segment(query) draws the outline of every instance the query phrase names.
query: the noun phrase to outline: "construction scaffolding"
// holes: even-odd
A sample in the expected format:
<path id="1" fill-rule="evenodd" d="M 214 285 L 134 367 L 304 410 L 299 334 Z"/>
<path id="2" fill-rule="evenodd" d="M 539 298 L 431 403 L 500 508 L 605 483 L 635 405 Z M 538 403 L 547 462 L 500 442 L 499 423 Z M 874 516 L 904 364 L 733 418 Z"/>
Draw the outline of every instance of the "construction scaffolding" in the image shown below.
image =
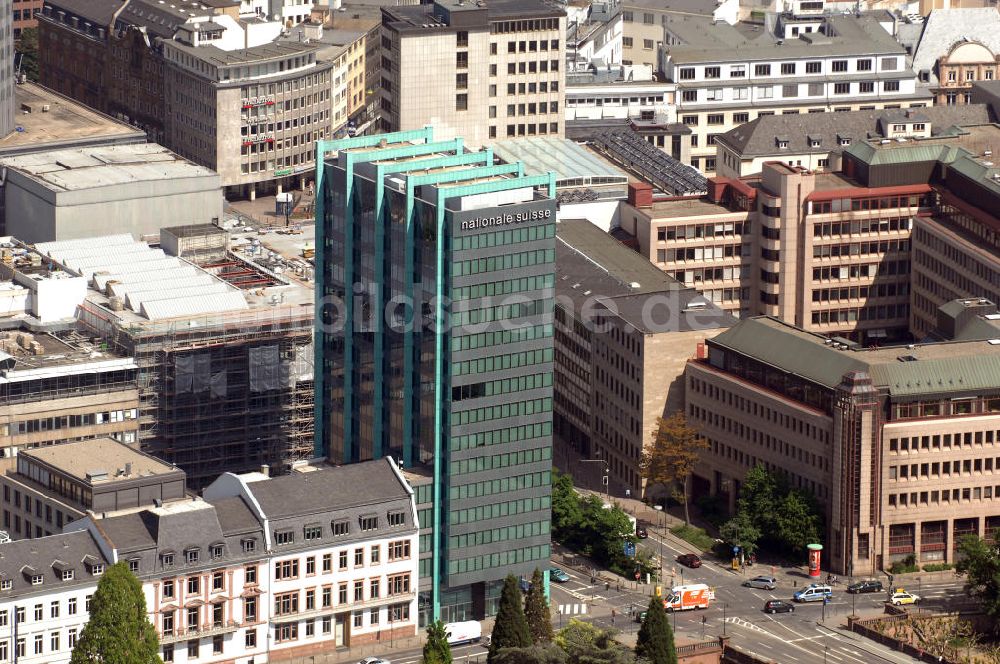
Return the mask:
<path id="1" fill-rule="evenodd" d="M 313 456 L 313 393 L 312 308 L 304 306 L 270 307 L 158 321 L 121 321 L 115 311 L 89 299 L 83 306 L 80 321 L 103 337 L 114 351 L 133 357 L 139 368 L 140 412 L 140 448 L 186 470 L 191 488 L 202 487 L 223 472 L 247 472 L 266 464 L 279 473 L 296 461 Z"/>

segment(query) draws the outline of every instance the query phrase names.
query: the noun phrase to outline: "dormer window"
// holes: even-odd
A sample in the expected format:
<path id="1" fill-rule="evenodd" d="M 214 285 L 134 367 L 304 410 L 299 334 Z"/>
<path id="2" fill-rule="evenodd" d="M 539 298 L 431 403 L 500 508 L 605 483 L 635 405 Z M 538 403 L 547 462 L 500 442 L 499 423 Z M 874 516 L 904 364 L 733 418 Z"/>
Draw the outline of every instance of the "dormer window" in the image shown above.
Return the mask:
<path id="1" fill-rule="evenodd" d="M 821 140 L 819 139 L 810 139 L 810 147 L 813 148 L 820 148 L 821 146 Z"/>
<path id="2" fill-rule="evenodd" d="M 74 570 L 70 569 L 66 570 L 62 570 L 61 577 L 63 581 L 68 581 L 73 580 L 75 575 Z"/>
<path id="3" fill-rule="evenodd" d="M 777 146 L 782 149 L 787 149 L 788 147 L 788 140 L 782 139 L 778 139 L 777 142 Z"/>
<path id="4" fill-rule="evenodd" d="M 405 513 L 400 511 L 401 512 L 390 512 L 387 514 L 388 526 L 399 526 L 404 525 L 405 521 Z"/>
<path id="5" fill-rule="evenodd" d="M 249 538 L 241 541 L 243 553 L 250 553 L 256 551 L 256 539 Z"/>
<path id="6" fill-rule="evenodd" d="M 333 535 L 335 536 L 343 536 L 349 534 L 350 530 L 350 522 L 347 520 L 338 520 L 331 523 Z"/>
<path id="7" fill-rule="evenodd" d="M 220 543 L 216 543 L 211 546 L 210 550 L 210 554 L 213 559 L 221 558 L 224 554 L 224 545 Z"/>
<path id="8" fill-rule="evenodd" d="M 842 146 L 850 146 L 851 144 L 851 139 L 848 137 L 839 137 L 839 145 Z"/>
<path id="9" fill-rule="evenodd" d="M 39 574 L 35 574 L 31 576 L 31 585 L 35 586 L 43 584 L 43 575 Z"/>
<path id="10" fill-rule="evenodd" d="M 294 531 L 287 530 L 285 531 L 275 532 L 274 536 L 276 545 L 285 545 L 294 543 Z"/>
<path id="11" fill-rule="evenodd" d="M 162 566 L 166 568 L 174 565 L 174 552 L 165 552 L 161 554 L 161 558 Z"/>
<path id="12" fill-rule="evenodd" d="M 185 559 L 188 564 L 193 564 L 198 562 L 200 557 L 200 552 L 198 548 L 192 548 L 185 551 Z"/>
<path id="13" fill-rule="evenodd" d="M 0 580 L 0 591 L 12 590 L 13 585 L 12 580 L 6 579 L 2 579 L 4 580 Z"/>
<path id="14" fill-rule="evenodd" d="M 132 559 L 128 560 L 128 567 L 130 572 L 134 573 L 138 573 L 140 560 L 137 557 Z"/>
<path id="15" fill-rule="evenodd" d="M 378 518 L 376 515 L 360 516 L 359 521 L 360 530 L 364 532 L 378 529 Z"/>
<path id="16" fill-rule="evenodd" d="M 322 536 L 322 526 L 313 524 L 304 526 L 304 540 L 308 541 L 319 540 Z"/>
<path id="17" fill-rule="evenodd" d="M 91 571 L 92 576 L 99 576 L 103 574 L 105 567 L 103 563 L 99 563 L 92 566 Z"/>

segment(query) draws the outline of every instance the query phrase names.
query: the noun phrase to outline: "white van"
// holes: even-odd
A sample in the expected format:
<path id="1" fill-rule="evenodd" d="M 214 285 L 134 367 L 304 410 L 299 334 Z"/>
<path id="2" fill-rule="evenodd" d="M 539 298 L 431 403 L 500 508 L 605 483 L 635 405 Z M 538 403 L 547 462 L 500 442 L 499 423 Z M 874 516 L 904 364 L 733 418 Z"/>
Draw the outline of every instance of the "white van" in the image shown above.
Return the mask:
<path id="1" fill-rule="evenodd" d="M 449 623 L 445 624 L 446 639 L 449 645 L 456 645 L 468 643 L 479 642 L 482 637 L 482 625 L 477 621 L 462 621 L 464 622 Z"/>

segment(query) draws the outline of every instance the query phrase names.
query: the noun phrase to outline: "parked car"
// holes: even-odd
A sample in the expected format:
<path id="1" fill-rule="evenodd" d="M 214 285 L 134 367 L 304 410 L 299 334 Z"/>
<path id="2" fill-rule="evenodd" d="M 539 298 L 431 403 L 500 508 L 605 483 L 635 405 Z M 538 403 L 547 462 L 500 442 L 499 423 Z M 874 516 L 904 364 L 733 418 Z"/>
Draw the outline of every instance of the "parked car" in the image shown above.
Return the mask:
<path id="1" fill-rule="evenodd" d="M 677 556 L 676 561 L 681 564 L 690 568 L 699 568 L 702 564 L 702 562 L 698 556 L 690 553 L 682 554 Z"/>
<path id="2" fill-rule="evenodd" d="M 389 660 L 384 659 L 377 657 L 368 657 L 359 661 L 358 664 L 390 664 Z"/>
<path id="3" fill-rule="evenodd" d="M 640 539 L 644 539 L 648 538 L 648 534 L 645 528 L 641 527 L 636 527 L 636 537 Z"/>
<path id="4" fill-rule="evenodd" d="M 447 641 L 451 646 L 467 643 L 479 642 L 482 638 L 482 625 L 477 621 L 461 621 L 463 622 L 449 623 L 444 625 Z"/>
<path id="5" fill-rule="evenodd" d="M 894 605 L 898 606 L 901 605 L 914 604 L 921 600 L 919 596 L 905 591 L 901 589 L 897 589 L 897 591 L 892 594 L 889 601 Z"/>
<path id="6" fill-rule="evenodd" d="M 742 586 L 753 588 L 772 590 L 776 589 L 776 578 L 769 576 L 757 576 L 744 582 Z"/>
<path id="7" fill-rule="evenodd" d="M 764 606 L 764 611 L 771 614 L 780 613 L 795 612 L 795 607 L 793 604 L 780 600 L 768 600 Z"/>
<path id="8" fill-rule="evenodd" d="M 647 613 L 647 611 L 643 611 L 635 614 L 635 619 L 634 617 L 635 622 L 640 623 L 641 623 L 645 620 Z"/>
<path id="9" fill-rule="evenodd" d="M 564 571 L 556 567 L 552 567 L 549 571 L 549 575 L 551 580 L 558 583 L 565 583 L 569 581 L 571 577 Z"/>
<path id="10" fill-rule="evenodd" d="M 849 593 L 856 593 L 860 594 L 865 593 L 874 593 L 883 591 L 883 586 L 881 582 L 877 580 L 865 580 L 854 583 L 848 586 L 846 590 Z"/>
<path id="11" fill-rule="evenodd" d="M 830 586 L 822 584 L 812 584 L 798 591 L 793 595 L 793 599 L 798 602 L 805 602 L 822 601 L 832 596 L 832 590 Z"/>

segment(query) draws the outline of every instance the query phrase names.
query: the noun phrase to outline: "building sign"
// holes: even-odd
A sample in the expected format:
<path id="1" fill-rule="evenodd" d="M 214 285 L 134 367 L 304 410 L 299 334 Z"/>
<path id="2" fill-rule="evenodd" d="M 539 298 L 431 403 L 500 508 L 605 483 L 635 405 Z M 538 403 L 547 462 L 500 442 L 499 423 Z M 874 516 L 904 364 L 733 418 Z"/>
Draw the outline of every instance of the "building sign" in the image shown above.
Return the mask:
<path id="1" fill-rule="evenodd" d="M 259 136 L 244 137 L 243 142 L 243 146 L 249 146 L 255 144 L 270 143 L 274 143 L 274 137 L 261 135 Z"/>
<path id="2" fill-rule="evenodd" d="M 242 109 L 248 109 L 263 106 L 273 106 L 275 103 L 273 96 L 256 96 L 258 97 L 244 98 L 242 101 Z"/>
<path id="3" fill-rule="evenodd" d="M 274 173 L 275 176 L 283 176 L 292 174 L 292 169 L 288 168 L 284 169 L 275 170 Z"/>
<path id="4" fill-rule="evenodd" d="M 491 216 L 480 216 L 461 221 L 461 230 L 471 230 L 495 228 L 513 224 L 518 224 L 530 221 L 537 221 L 551 218 L 552 213 L 551 209 L 532 209 L 532 210 L 510 213 L 504 213 Z"/>

